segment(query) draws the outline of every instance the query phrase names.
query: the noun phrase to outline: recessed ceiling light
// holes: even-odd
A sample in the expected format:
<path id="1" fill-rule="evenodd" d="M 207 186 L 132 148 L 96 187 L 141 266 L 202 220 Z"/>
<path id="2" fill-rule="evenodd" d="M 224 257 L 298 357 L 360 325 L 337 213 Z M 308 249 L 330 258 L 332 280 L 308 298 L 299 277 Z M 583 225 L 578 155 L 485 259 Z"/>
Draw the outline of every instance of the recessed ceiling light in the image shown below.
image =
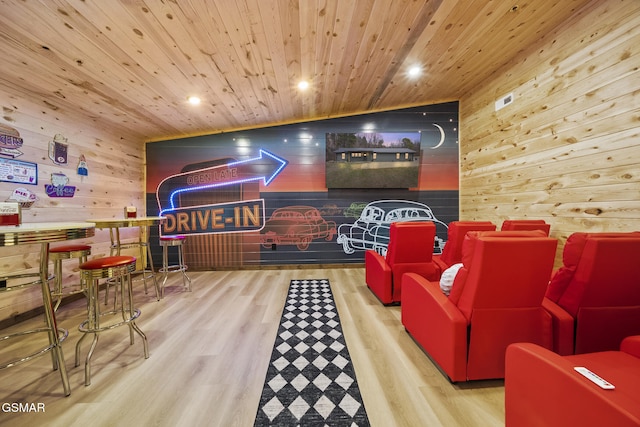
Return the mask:
<path id="1" fill-rule="evenodd" d="M 303 90 L 304 90 L 308 89 L 309 85 L 309 82 L 305 81 L 300 81 L 297 86 L 298 86 L 298 89 Z"/>
<path id="2" fill-rule="evenodd" d="M 412 66 L 408 71 L 408 75 L 411 77 L 416 77 L 420 75 L 421 73 L 421 67 L 419 66 Z"/>
<path id="3" fill-rule="evenodd" d="M 196 105 L 200 104 L 201 100 L 199 97 L 195 96 L 191 96 L 188 98 L 188 102 L 193 105 Z"/>

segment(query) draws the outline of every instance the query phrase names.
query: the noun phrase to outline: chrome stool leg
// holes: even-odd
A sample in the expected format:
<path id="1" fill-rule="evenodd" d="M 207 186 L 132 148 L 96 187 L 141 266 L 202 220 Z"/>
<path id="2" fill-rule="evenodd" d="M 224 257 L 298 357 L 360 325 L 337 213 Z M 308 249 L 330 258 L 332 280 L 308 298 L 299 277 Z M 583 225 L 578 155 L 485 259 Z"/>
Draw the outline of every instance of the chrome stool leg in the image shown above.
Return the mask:
<path id="1" fill-rule="evenodd" d="M 191 279 L 186 273 L 187 268 L 188 268 L 184 261 L 184 256 L 183 245 L 179 245 L 178 248 L 179 265 L 181 266 L 180 270 L 182 273 L 183 282 L 183 286 L 187 287 L 189 292 L 193 291 L 192 290 L 191 283 Z"/>
<path id="2" fill-rule="evenodd" d="M 191 292 L 192 291 L 191 284 L 191 278 L 186 274 L 187 266 L 184 261 L 183 244 L 185 237 L 183 236 L 166 236 L 160 238 L 160 244 L 163 248 L 163 266 L 158 271 L 163 274 L 163 279 L 160 286 L 161 292 L 161 298 L 164 298 L 164 291 L 169 273 L 178 272 L 182 273 L 183 286 Z M 174 265 L 169 265 L 168 256 L 168 247 L 173 246 L 177 247 L 178 255 L 178 264 Z"/>
<path id="3" fill-rule="evenodd" d="M 91 359 L 98 342 L 99 333 L 122 326 L 127 325 L 129 330 L 130 338 L 130 344 L 134 345 L 134 331 L 142 338 L 145 359 L 149 357 L 147 337 L 135 323 L 141 312 L 133 306 L 133 300 L 131 274 L 136 268 L 136 258 L 129 256 L 114 256 L 96 259 L 81 264 L 81 273 L 87 284 L 86 294 L 87 298 L 87 319 L 79 325 L 78 330 L 83 334 L 76 344 L 75 361 L 75 366 L 79 366 L 80 360 L 80 350 L 81 344 L 87 335 L 92 334 L 93 338 L 90 348 L 85 360 L 85 386 L 91 385 Z M 120 284 L 120 308 L 100 313 L 100 302 L 98 297 L 99 281 L 105 279 L 113 279 Z M 101 324 L 101 316 L 114 315 L 121 314 L 121 320 L 114 320 Z"/>
<path id="4" fill-rule="evenodd" d="M 67 259 L 78 258 L 78 265 L 84 264 L 91 253 L 91 248 L 89 245 L 77 244 L 66 245 L 54 247 L 50 247 L 49 252 L 49 259 L 54 263 L 54 284 L 51 294 L 55 301 L 53 310 L 57 311 L 65 295 L 71 295 L 83 292 L 86 285 L 81 278 L 79 285 L 73 285 L 68 287 L 76 286 L 79 288 L 66 290 L 63 286 L 62 269 L 62 261 Z"/>

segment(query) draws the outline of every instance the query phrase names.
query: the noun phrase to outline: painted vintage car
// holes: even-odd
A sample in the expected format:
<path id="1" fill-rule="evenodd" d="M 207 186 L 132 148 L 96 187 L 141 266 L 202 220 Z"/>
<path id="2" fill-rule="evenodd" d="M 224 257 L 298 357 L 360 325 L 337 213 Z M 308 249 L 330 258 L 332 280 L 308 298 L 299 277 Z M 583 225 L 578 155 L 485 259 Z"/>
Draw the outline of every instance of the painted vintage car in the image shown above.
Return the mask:
<path id="1" fill-rule="evenodd" d="M 444 245 L 448 226 L 434 216 L 429 206 L 414 201 L 404 200 L 379 200 L 367 204 L 358 219 L 353 224 L 342 224 L 338 229 L 337 243 L 341 245 L 345 254 L 351 254 L 358 250 L 374 250 L 385 256 L 389 240 L 389 230 L 391 222 L 421 221 L 430 221 L 435 223 L 437 234 L 434 244 L 434 254 L 440 254 Z"/>
<path id="2" fill-rule="evenodd" d="M 341 209 L 334 203 L 329 203 L 331 204 L 326 204 L 321 207 L 319 211 L 322 216 L 336 216 L 342 214 L 342 209 Z"/>
<path id="3" fill-rule="evenodd" d="M 324 239 L 331 242 L 336 234 L 336 223 L 333 221 L 326 221 L 315 207 L 307 206 L 289 206 L 281 208 L 275 210 L 271 216 L 266 222 L 261 234 L 261 243 L 265 248 L 269 248 L 274 244 L 278 245 L 283 244 L 295 245 L 301 251 L 307 250 L 311 242 L 315 239 Z"/>
<path id="4" fill-rule="evenodd" d="M 345 209 L 344 214 L 345 217 L 352 217 L 356 219 L 359 218 L 362 212 L 367 205 L 367 203 L 357 202 L 353 202 L 349 207 Z"/>

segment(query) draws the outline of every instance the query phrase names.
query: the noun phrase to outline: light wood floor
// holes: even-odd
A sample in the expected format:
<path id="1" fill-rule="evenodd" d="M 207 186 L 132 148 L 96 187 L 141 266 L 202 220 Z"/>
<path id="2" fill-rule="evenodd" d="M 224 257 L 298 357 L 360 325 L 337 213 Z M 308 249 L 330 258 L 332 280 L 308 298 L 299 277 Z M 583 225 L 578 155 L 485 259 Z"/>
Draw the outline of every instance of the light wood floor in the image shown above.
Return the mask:
<path id="1" fill-rule="evenodd" d="M 383 307 L 366 286 L 362 267 L 340 269 L 321 269 L 191 272 L 193 292 L 185 292 L 179 287 L 167 288 L 165 298 L 158 303 L 151 292 L 145 296 L 141 281 L 135 281 L 135 298 L 142 311 L 138 324 L 149 338 L 150 358 L 145 360 L 140 339 L 130 347 L 126 328 L 119 328 L 101 334 L 92 363 L 92 385 L 84 387 L 84 366 L 74 367 L 74 347 L 79 335 L 77 328 L 87 310 L 83 300 L 76 301 L 58 309 L 58 322 L 71 333 L 63 346 L 72 389 L 70 397 L 64 397 L 59 374 L 51 369 L 51 359 L 48 355 L 0 372 L 0 403 L 11 402 L 45 403 L 45 413 L 0 413 L 0 425 L 103 426 L 135 425 L 148 426 L 252 426 L 289 283 L 293 279 L 329 278 L 333 290 L 346 339 L 371 425 L 383 427 L 400 426 L 504 426 L 504 389 L 502 380 L 453 385 L 434 365 L 405 331 L 400 322 L 400 307 Z M 28 347 L 35 339 L 0 343 L 0 361 L 18 347 Z M 17 326 L 38 326 L 42 319 L 34 319 Z M 179 283 L 179 275 L 173 275 L 170 283 Z M 1 332 L 11 332 L 17 325 Z"/>

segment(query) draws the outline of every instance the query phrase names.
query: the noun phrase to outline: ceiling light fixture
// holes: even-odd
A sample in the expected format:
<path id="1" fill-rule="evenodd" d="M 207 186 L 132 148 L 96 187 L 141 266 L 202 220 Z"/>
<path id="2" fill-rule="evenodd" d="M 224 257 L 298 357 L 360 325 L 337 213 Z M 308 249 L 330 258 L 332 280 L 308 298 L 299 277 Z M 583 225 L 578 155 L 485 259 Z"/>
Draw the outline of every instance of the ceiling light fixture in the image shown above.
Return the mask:
<path id="1" fill-rule="evenodd" d="M 200 104 L 201 100 L 199 97 L 195 96 L 191 96 L 188 98 L 188 102 L 193 105 L 196 105 Z"/>
<path id="2" fill-rule="evenodd" d="M 416 77 L 420 75 L 421 73 L 421 67 L 419 66 L 412 66 L 408 71 L 409 76 L 412 77 Z"/>
<path id="3" fill-rule="evenodd" d="M 297 86 L 298 88 L 299 89 L 304 91 L 304 90 L 308 89 L 309 85 L 309 82 L 302 80 L 304 81 L 300 81 Z"/>

